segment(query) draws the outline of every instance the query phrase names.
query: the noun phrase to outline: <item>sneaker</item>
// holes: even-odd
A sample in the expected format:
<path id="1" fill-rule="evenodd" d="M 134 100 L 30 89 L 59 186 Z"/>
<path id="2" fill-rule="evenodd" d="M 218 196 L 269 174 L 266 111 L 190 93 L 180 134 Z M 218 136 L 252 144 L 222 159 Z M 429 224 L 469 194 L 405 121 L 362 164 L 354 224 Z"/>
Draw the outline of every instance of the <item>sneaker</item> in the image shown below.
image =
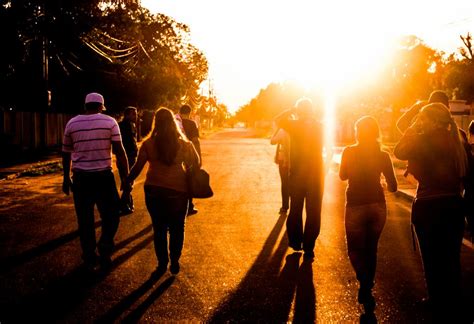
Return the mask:
<path id="1" fill-rule="evenodd" d="M 171 274 L 175 275 L 179 273 L 180 269 L 180 266 L 178 261 L 174 262 L 171 262 L 170 269 Z"/>
<path id="2" fill-rule="evenodd" d="M 187 216 L 190 216 L 198 213 L 198 210 L 196 209 L 190 209 L 192 210 L 188 210 Z"/>

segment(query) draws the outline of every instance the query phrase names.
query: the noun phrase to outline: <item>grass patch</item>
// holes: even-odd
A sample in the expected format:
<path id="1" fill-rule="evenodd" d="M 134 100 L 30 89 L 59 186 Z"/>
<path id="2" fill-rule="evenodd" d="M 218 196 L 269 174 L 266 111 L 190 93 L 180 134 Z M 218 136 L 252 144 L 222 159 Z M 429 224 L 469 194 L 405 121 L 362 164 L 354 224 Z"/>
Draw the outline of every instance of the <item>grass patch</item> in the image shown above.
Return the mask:
<path id="1" fill-rule="evenodd" d="M 57 173 L 62 171 L 62 163 L 58 161 L 53 161 L 55 162 L 46 162 L 37 164 L 19 173 L 18 177 L 29 177 L 40 176 L 48 174 Z"/>

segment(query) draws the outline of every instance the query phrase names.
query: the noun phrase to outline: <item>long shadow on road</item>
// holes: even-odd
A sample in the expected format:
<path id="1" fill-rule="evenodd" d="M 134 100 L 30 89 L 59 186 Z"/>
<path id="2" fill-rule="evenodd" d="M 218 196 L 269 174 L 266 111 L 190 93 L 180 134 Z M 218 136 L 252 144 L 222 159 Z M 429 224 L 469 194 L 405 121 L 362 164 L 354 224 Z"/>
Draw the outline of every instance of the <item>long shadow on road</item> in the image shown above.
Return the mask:
<path id="1" fill-rule="evenodd" d="M 77 268 L 62 277 L 58 277 L 45 284 L 44 288 L 25 296 L 20 299 L 2 302 L 1 308 L 3 309 L 2 320 L 9 322 L 28 322 L 32 320 L 39 322 L 61 321 L 67 318 L 68 314 L 89 297 L 100 283 L 106 274 L 98 274 L 94 276 L 88 275 L 83 272 L 81 268 Z M 153 241 L 153 235 L 148 235 L 139 242 L 124 253 L 113 259 L 112 270 L 116 268 L 122 264 Z M 119 249 L 143 236 L 151 230 L 151 225 L 117 244 Z"/>
<path id="2" fill-rule="evenodd" d="M 73 240 L 79 237 L 79 233 L 77 230 L 72 232 L 65 234 L 47 242 L 20 253 L 16 255 L 10 256 L 0 261 L 0 273 L 3 273 L 17 266 L 19 266 L 35 258 L 45 254 L 52 251 Z M 94 223 L 94 228 L 100 227 L 102 221 L 98 221 Z"/>
<path id="3" fill-rule="evenodd" d="M 295 310 L 294 317 L 306 322 L 314 321 L 315 307 L 315 292 L 312 275 L 312 262 L 304 260 L 300 268 L 301 253 L 293 253 L 285 257 L 288 244 L 285 231 L 282 239 L 275 250 L 275 248 L 287 216 L 283 215 L 278 220 L 264 244 L 263 248 L 252 266 L 235 291 L 228 296 L 216 309 L 209 319 L 209 323 L 234 322 L 270 322 L 274 323 L 287 322 L 291 311 L 291 306 L 296 293 Z M 284 261 L 283 269 L 281 266 Z"/>

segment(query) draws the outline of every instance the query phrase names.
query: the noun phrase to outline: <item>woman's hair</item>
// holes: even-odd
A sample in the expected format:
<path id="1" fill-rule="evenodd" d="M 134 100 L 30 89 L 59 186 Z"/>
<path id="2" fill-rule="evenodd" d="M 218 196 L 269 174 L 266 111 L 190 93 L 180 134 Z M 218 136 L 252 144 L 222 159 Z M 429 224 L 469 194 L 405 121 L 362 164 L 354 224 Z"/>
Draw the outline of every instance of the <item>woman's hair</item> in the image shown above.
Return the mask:
<path id="1" fill-rule="evenodd" d="M 359 144 L 379 144 L 380 136 L 380 129 L 378 123 L 376 119 L 370 116 L 364 116 L 359 119 L 355 122 L 356 139 Z"/>
<path id="2" fill-rule="evenodd" d="M 158 160 L 167 165 L 171 165 L 174 163 L 179 147 L 179 143 L 180 139 L 186 141 L 186 139 L 177 123 L 173 113 L 170 109 L 161 106 L 155 113 L 152 129 L 151 133 L 146 138 L 153 138 Z"/>
<path id="3" fill-rule="evenodd" d="M 456 123 L 452 117 L 450 111 L 444 104 L 440 103 L 433 103 L 425 106 L 420 110 L 420 116 L 432 122 L 432 124 L 435 128 L 439 128 L 448 130 L 452 139 L 455 152 L 455 158 L 456 166 L 461 177 L 465 176 L 467 171 L 467 157 L 465 149 L 463 145 L 460 133 L 458 127 Z"/>

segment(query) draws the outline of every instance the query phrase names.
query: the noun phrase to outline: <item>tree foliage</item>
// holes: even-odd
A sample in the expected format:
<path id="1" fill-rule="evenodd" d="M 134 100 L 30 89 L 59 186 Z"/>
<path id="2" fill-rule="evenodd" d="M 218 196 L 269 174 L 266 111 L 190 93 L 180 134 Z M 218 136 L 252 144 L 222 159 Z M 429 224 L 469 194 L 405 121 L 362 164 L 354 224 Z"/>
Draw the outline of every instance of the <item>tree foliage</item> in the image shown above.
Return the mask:
<path id="1" fill-rule="evenodd" d="M 7 90 L 0 100 L 1 105 L 12 105 L 20 109 L 49 109 L 59 111 L 78 112 L 82 107 L 82 99 L 85 93 L 95 91 L 103 93 L 109 110 L 117 111 L 128 105 L 135 105 L 147 109 L 162 105 L 177 108 L 183 96 L 191 89 L 197 90 L 199 84 L 207 77 L 208 65 L 204 54 L 190 42 L 189 27 L 161 14 L 153 15 L 147 10 L 128 1 L 115 1 L 107 4 L 94 1 L 31 0 L 7 1 L 3 0 L 0 9 L 1 40 L 10 50 L 2 52 L 0 67 L 0 87 Z M 52 92 L 52 106 L 47 108 L 43 97 L 47 89 Z"/>

